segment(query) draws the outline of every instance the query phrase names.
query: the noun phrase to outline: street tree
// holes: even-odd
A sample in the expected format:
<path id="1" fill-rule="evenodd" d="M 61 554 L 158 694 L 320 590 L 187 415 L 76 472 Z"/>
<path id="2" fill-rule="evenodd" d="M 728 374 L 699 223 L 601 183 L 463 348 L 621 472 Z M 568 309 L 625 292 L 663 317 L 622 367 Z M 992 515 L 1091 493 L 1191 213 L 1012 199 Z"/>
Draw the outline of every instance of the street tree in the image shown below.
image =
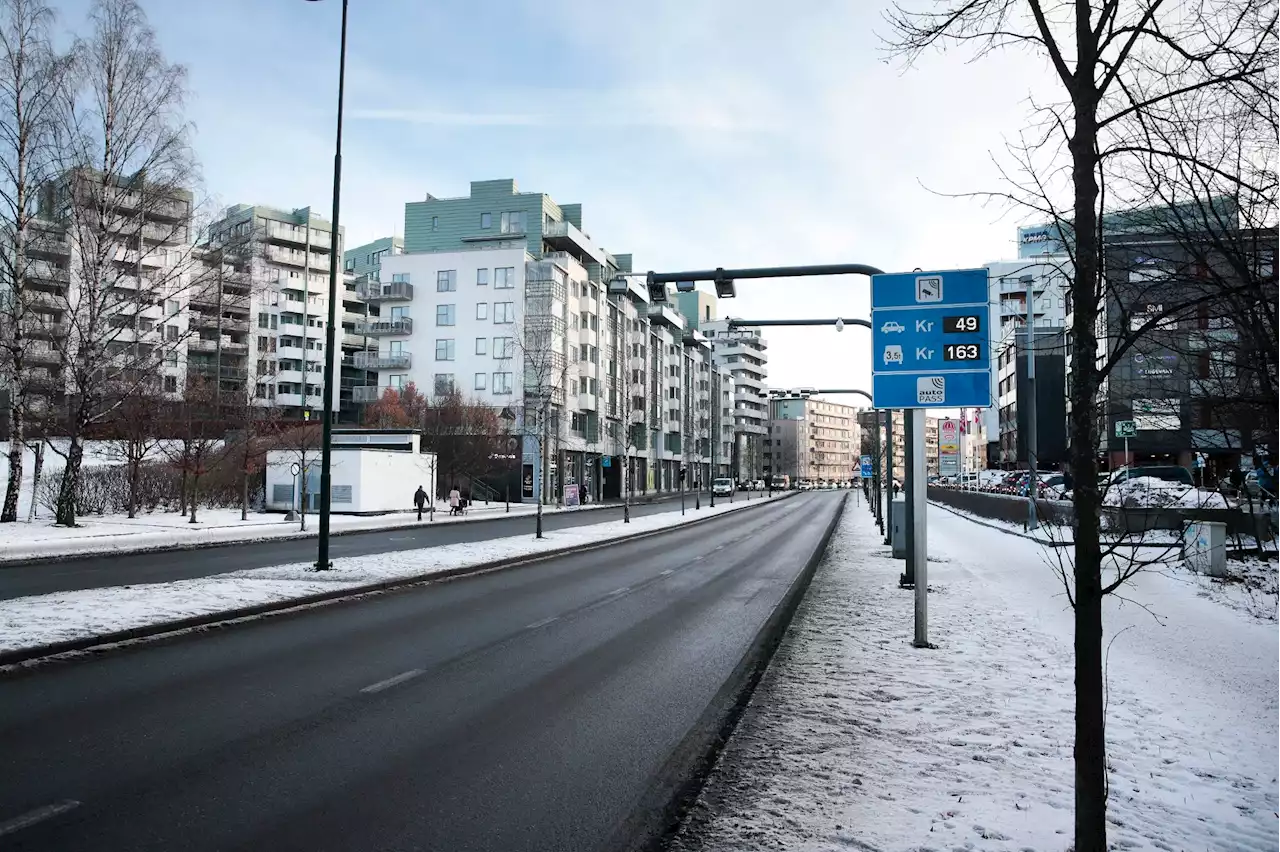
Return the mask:
<path id="1" fill-rule="evenodd" d="M 56 365 L 55 349 L 39 328 L 43 314 L 40 309 L 65 273 L 43 257 L 62 244 L 58 234 L 41 227 L 38 211 L 39 189 L 54 176 L 58 158 L 56 150 L 66 102 L 70 61 L 56 50 L 51 39 L 55 13 L 44 0 L 0 0 L 0 386 L 8 391 L 7 410 L 0 413 L 9 423 L 8 474 L 0 522 L 16 522 L 22 481 L 26 424 L 35 398 L 48 388 L 49 368 Z"/>
<path id="2" fill-rule="evenodd" d="M 1209 133 L 1222 126 L 1220 115 L 1196 107 L 1255 100 L 1258 91 L 1273 91 L 1275 5 L 1261 0 L 1166 2 L 1162 0 L 1079 0 L 1052 4 L 1039 0 L 952 0 L 922 12 L 897 3 L 889 15 L 892 49 L 909 62 L 927 50 L 958 44 L 972 49 L 978 58 L 1005 49 L 1031 50 L 1046 59 L 1062 94 L 1051 103 L 1036 102 L 1035 122 L 1011 149 L 1017 168 L 1006 171 L 1009 187 L 982 194 L 1009 201 L 1052 221 L 1062 238 L 1072 266 L 1069 292 L 1072 304 L 1069 432 L 1071 467 L 1075 483 L 1076 528 L 1068 593 L 1075 614 L 1075 852 L 1105 852 L 1107 780 L 1102 600 L 1133 575 L 1126 568 L 1104 578 L 1099 518 L 1102 498 L 1097 482 L 1101 389 L 1113 367 L 1144 333 L 1195 308 L 1196 298 L 1154 303 L 1159 308 L 1122 330 L 1120 339 L 1099 339 L 1099 321 L 1107 309 L 1110 284 L 1104 259 L 1104 216 L 1147 192 L 1138 163 L 1156 155 L 1149 146 L 1134 145 L 1133 125 L 1171 127 L 1193 120 Z M 1195 159 L 1195 153 L 1172 149 L 1170 157 Z"/>
<path id="3" fill-rule="evenodd" d="M 46 189 L 44 212 L 62 225 L 70 246 L 70 286 L 63 289 L 54 316 L 66 338 L 61 358 L 67 397 L 62 419 L 68 441 L 57 505 L 57 524 L 76 525 L 75 493 L 80 476 L 85 431 L 158 375 L 190 331 L 178 315 L 193 288 L 204 283 L 194 264 L 192 186 L 198 177 L 182 107 L 186 92 L 186 70 L 166 61 L 136 0 L 96 0 L 89 15 L 93 33 L 73 46 L 76 91 L 67 110 L 58 178 Z M 171 376 L 165 392 L 178 393 L 178 379 Z"/>
<path id="4" fill-rule="evenodd" d="M 166 430 L 173 438 L 164 444 L 170 464 L 181 472 L 180 511 L 188 515 L 190 524 L 197 523 L 200 498 L 200 481 L 223 461 L 223 446 L 227 431 L 224 413 L 218 405 L 217 394 L 214 384 L 198 376 L 188 381 L 180 398 L 168 403 L 169 425 Z"/>

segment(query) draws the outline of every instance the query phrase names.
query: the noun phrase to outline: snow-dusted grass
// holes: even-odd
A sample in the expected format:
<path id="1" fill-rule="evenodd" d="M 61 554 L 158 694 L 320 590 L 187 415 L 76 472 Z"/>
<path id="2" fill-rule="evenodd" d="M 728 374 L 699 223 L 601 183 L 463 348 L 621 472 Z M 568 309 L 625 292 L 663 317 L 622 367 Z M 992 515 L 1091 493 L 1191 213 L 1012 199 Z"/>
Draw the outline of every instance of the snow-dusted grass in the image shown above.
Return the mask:
<path id="1" fill-rule="evenodd" d="M 86 441 L 82 463 L 84 468 L 124 463 L 113 443 L 104 441 Z M 23 520 L 27 519 L 34 495 L 34 473 L 35 453 L 29 448 L 24 448 L 22 486 L 19 493 L 18 517 Z M 55 439 L 45 447 L 43 467 L 41 473 L 41 481 L 54 481 L 61 476 L 65 460 L 56 450 L 66 451 L 69 442 L 64 439 Z M 9 470 L 9 441 L 0 441 L 0 501 L 7 486 Z M 164 457 L 163 447 L 157 446 L 149 453 L 149 458 L 158 460 Z M 37 516 L 47 512 L 37 506 Z"/>
<path id="2" fill-rule="evenodd" d="M 427 575 L 469 566 L 548 553 L 625 536 L 664 529 L 767 502 L 769 498 L 688 510 L 683 517 L 678 510 L 634 517 L 630 523 L 614 521 L 547 532 L 541 541 L 531 534 L 336 560 L 333 572 L 316 573 L 309 563 L 297 563 L 172 582 L 74 591 L 0 601 L 0 651 L 26 648 L 256 605 L 289 600 L 331 590 L 357 587 L 394 579 Z"/>
<path id="3" fill-rule="evenodd" d="M 967 521 L 935 506 L 929 511 L 930 637 L 937 650 L 912 649 L 912 593 L 896 588 L 902 562 L 889 558 L 866 511 L 848 511 L 793 625 L 677 844 L 680 850 L 992 850 L 1062 852 L 1071 846 L 1073 813 L 1073 616 L 1042 545 Z M 1277 628 L 1203 598 L 1198 585 L 1167 571 L 1139 574 L 1119 598 L 1108 599 L 1105 618 L 1108 666 L 1109 838 L 1114 850 L 1275 850 L 1277 846 Z"/>

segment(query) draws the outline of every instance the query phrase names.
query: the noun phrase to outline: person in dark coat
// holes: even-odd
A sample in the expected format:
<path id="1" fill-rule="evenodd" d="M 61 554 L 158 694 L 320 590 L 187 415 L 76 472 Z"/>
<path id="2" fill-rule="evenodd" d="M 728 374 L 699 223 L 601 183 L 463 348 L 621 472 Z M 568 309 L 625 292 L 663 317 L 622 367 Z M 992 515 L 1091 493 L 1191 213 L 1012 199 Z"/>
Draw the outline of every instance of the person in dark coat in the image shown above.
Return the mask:
<path id="1" fill-rule="evenodd" d="M 427 494 L 421 485 L 414 494 L 414 504 L 417 510 L 417 520 L 421 522 L 422 518 L 423 509 L 427 499 Z"/>

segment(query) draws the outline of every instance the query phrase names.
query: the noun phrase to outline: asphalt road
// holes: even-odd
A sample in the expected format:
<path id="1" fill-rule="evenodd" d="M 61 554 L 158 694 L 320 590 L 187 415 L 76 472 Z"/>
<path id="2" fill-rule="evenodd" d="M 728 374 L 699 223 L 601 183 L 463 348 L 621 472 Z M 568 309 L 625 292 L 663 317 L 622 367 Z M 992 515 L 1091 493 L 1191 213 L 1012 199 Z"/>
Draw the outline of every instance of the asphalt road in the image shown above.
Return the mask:
<path id="1" fill-rule="evenodd" d="M 618 850 L 671 786 L 669 761 L 726 697 L 717 695 L 758 631 L 813 553 L 842 496 L 815 493 L 605 549 L 126 649 L 8 676 L 0 686 L 0 847 L 9 850 L 309 850 L 576 850 Z"/>
<path id="2" fill-rule="evenodd" d="M 63 561 L 0 566 L 0 600 L 62 591 L 161 582 L 220 574 L 238 570 L 314 560 L 317 552 L 315 538 L 253 542 L 192 550 L 91 556 Z M 431 524 L 333 536 L 330 541 L 331 558 L 344 558 L 532 533 L 535 521 L 532 515 L 508 518 L 451 524 Z M 621 505 L 578 512 L 560 512 L 544 514 L 544 527 L 552 530 L 622 519 L 623 511 Z M 638 503 L 632 506 L 633 516 L 680 510 L 679 497 L 664 497 L 653 503 Z M 693 497 L 687 497 L 689 513 L 693 511 Z M 747 495 L 740 493 L 733 499 L 742 501 Z"/>

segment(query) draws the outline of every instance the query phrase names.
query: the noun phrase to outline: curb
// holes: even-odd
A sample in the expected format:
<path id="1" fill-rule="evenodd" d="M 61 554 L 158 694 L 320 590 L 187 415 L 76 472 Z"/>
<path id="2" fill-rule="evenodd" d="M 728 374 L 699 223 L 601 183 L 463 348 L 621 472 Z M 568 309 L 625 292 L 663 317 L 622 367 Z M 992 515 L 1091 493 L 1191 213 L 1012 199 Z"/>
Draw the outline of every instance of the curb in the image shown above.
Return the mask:
<path id="1" fill-rule="evenodd" d="M 143 554 L 203 550 L 279 541 L 295 541 L 318 537 L 315 530 L 295 531 L 288 534 L 264 536 L 222 541 L 181 543 L 149 546 L 139 546 L 96 552 L 83 552 L 11 558 L 6 557 L 0 558 L 0 570 L 44 564 L 53 564 L 94 557 L 105 558 Z M 331 531 L 330 537 L 337 537 L 418 528 L 417 524 L 407 523 L 354 529 Z M 448 524 L 481 524 L 509 520 L 512 516 L 504 512 L 500 515 L 487 516 L 450 522 Z M 599 511 L 611 508 L 621 508 L 623 504 L 609 502 L 580 507 L 575 511 L 584 512 Z M 632 501 L 632 505 L 650 505 L 672 499 L 675 495 L 664 495 Z M 533 518 L 536 513 L 515 516 Z M 408 511 L 387 514 L 412 514 Z"/>
<path id="2" fill-rule="evenodd" d="M 687 813 L 700 794 L 710 773 L 736 729 L 810 585 L 847 507 L 846 494 L 808 560 L 752 641 L 742 659 L 717 692 L 706 709 L 657 774 L 657 780 L 643 798 L 640 804 L 615 835 L 610 847 L 635 852 L 661 852 L 679 830 Z"/>
<path id="3" fill-rule="evenodd" d="M 716 520 L 724 514 L 690 520 L 660 529 L 626 535 L 604 541 L 556 549 L 537 554 L 513 557 L 426 574 L 413 575 L 294 598 L 212 613 L 57 642 L 0 652 L 0 667 L 29 662 L 41 658 L 158 636 L 194 628 L 233 623 L 242 620 L 351 599 L 410 586 L 454 579 L 492 571 L 505 570 L 550 559 L 599 549 L 623 542 L 638 540 Z M 756 507 L 784 501 L 793 495 L 788 493 L 774 500 L 760 501 Z M 755 507 L 748 505 L 736 511 L 747 511 Z"/>

